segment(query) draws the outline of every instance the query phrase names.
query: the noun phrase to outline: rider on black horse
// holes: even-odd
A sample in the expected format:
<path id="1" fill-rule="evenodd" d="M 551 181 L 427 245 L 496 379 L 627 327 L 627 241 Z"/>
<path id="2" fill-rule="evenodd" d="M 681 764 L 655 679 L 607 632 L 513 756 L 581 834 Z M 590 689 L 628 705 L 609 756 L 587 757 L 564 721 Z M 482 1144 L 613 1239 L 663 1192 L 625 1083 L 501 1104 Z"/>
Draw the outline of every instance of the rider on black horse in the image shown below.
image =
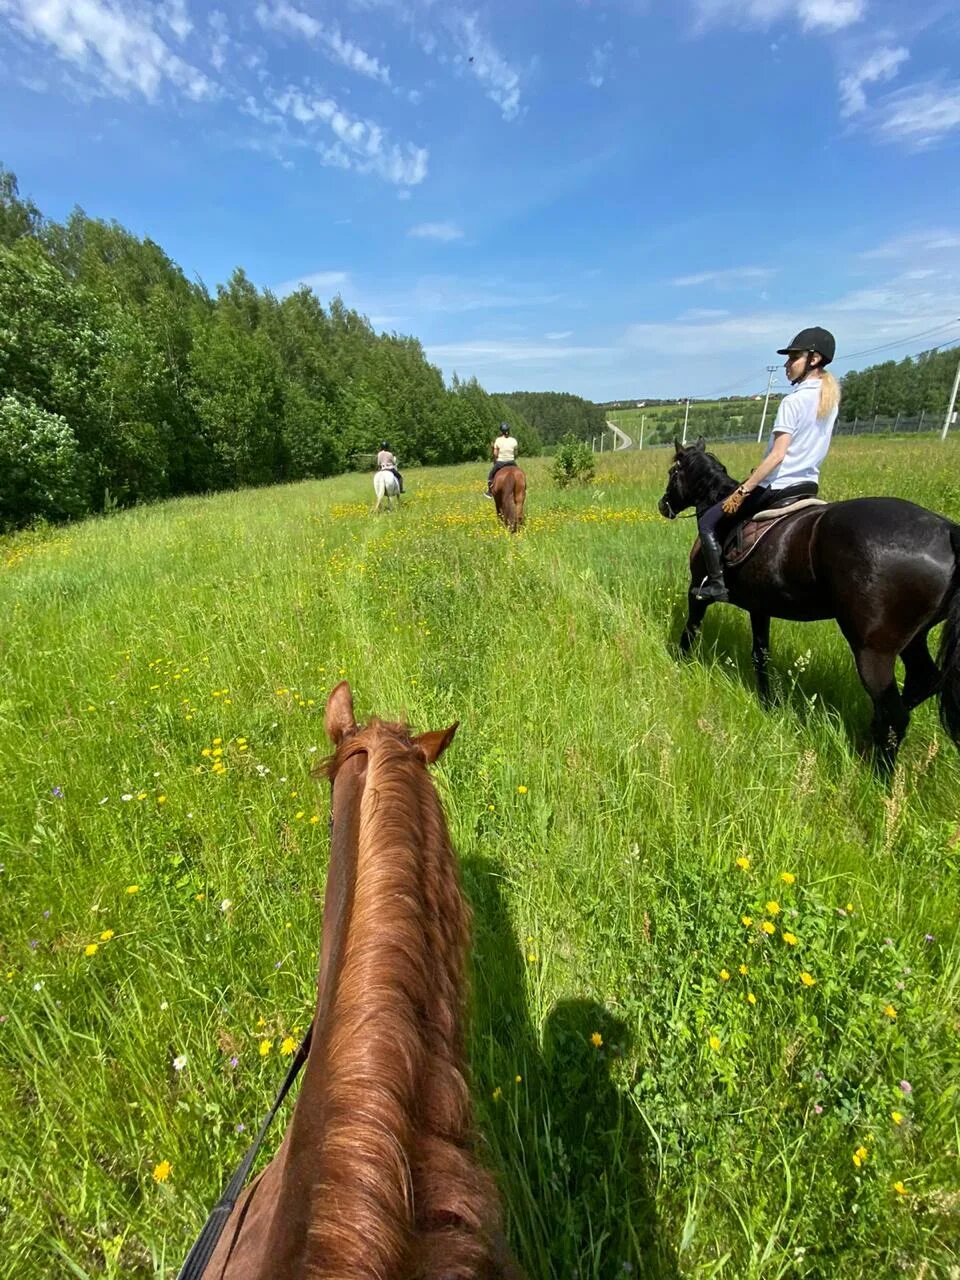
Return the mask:
<path id="1" fill-rule="evenodd" d="M 780 354 L 786 356 L 784 370 L 794 389 L 781 401 L 764 459 L 731 496 L 706 510 L 698 519 L 701 547 L 708 571 L 705 581 L 691 592 L 698 600 L 727 602 L 728 595 L 723 572 L 722 547 L 724 539 L 737 524 L 788 496 L 809 497 L 817 495 L 820 467 L 828 451 L 839 408 L 839 387 L 835 378 L 824 369 L 834 358 L 836 345 L 833 335 L 823 328 L 815 327 L 802 330 Z"/>

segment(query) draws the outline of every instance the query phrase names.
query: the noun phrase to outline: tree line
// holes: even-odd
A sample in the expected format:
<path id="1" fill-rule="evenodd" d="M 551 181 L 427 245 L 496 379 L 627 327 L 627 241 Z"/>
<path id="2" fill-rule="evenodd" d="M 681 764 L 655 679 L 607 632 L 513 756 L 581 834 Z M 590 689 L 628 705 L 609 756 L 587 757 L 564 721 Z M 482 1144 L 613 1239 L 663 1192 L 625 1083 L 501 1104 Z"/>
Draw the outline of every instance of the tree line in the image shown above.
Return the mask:
<path id="1" fill-rule="evenodd" d="M 863 420 L 877 415 L 884 417 L 929 415 L 942 417 L 946 411 L 960 353 L 955 349 L 933 350 L 898 361 L 886 361 L 856 372 L 847 373 L 842 380 L 841 416 L 846 421 Z"/>
<path id="2" fill-rule="evenodd" d="M 41 519 L 62 520 L 136 502 L 178 495 L 327 476 L 346 470 L 357 455 L 371 455 L 385 437 L 403 465 L 451 463 L 486 458 L 500 421 L 508 419 L 526 457 L 540 452 L 540 436 L 520 409 L 486 393 L 476 380 L 445 382 L 415 337 L 375 332 L 367 319 L 335 299 L 326 308 L 306 286 L 282 298 L 254 286 L 241 268 L 213 293 L 187 277 L 156 243 L 76 209 L 62 224 L 46 219 L 31 200 L 21 197 L 14 175 L 0 167 L 0 532 Z"/>
<path id="3" fill-rule="evenodd" d="M 569 434 L 588 441 L 605 430 L 606 415 L 602 406 L 571 393 L 518 391 L 502 395 L 512 413 L 526 420 L 537 433 L 545 445 L 555 444 Z"/>

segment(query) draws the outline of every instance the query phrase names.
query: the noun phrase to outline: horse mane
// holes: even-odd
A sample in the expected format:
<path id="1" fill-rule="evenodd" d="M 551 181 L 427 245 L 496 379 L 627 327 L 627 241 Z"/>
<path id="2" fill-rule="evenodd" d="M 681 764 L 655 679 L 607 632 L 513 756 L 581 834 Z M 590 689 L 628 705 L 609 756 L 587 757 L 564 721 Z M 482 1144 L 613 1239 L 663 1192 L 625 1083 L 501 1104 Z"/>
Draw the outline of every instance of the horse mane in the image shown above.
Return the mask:
<path id="1" fill-rule="evenodd" d="M 324 1049 L 323 1132 L 304 1273 L 311 1280 L 466 1280 L 495 1274 L 491 1241 L 500 1226 L 493 1178 L 474 1161 L 472 1111 L 464 1064 L 463 1026 L 465 971 L 470 924 L 444 816 L 421 753 L 405 726 L 375 721 L 345 738 L 322 770 L 332 780 L 348 758 L 365 751 L 368 771 L 361 800 L 355 887 Z"/>
<path id="2" fill-rule="evenodd" d="M 693 446 L 683 450 L 682 457 L 689 489 L 698 507 L 704 503 L 709 506 L 730 494 L 736 487 L 737 482 L 729 475 L 726 468 L 716 456 L 702 448 Z"/>

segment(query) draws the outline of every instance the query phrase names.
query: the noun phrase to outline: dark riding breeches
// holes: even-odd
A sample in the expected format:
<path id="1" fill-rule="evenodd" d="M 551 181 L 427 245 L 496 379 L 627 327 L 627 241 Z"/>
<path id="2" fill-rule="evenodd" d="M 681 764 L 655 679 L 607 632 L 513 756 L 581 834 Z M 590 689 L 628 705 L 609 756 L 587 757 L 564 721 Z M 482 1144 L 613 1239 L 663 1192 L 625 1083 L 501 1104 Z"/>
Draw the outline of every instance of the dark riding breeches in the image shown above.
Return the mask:
<path id="1" fill-rule="evenodd" d="M 517 466 L 516 461 L 495 461 L 489 472 L 487 485 L 488 490 L 492 484 L 495 474 L 501 469 L 506 467 Z"/>

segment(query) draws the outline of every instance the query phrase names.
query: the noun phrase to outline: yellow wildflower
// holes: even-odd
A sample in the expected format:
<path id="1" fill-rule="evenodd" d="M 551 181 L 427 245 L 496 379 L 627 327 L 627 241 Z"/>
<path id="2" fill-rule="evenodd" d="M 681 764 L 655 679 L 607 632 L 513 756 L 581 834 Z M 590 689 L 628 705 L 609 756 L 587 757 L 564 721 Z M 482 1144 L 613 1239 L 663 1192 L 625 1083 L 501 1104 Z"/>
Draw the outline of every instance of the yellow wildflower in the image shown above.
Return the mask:
<path id="1" fill-rule="evenodd" d="M 810 987 L 816 984 L 816 979 L 811 976 L 808 972 L 804 971 L 800 973 L 800 979 L 804 986 Z"/>
<path id="2" fill-rule="evenodd" d="M 884 1015 L 888 1017 L 891 1021 L 895 1021 L 898 1015 L 896 1009 L 892 1004 L 888 1003 L 883 1010 Z"/>
<path id="3" fill-rule="evenodd" d="M 217 747 L 222 744 L 222 738 L 216 737 L 212 740 L 214 746 Z"/>
<path id="4" fill-rule="evenodd" d="M 590 1038 L 591 1044 L 596 1048 L 602 1047 L 603 1043 L 602 1035 L 598 1032 L 593 1032 Z"/>
<path id="5" fill-rule="evenodd" d="M 296 812 L 295 816 L 295 820 L 302 820 L 305 815 L 305 811 L 300 810 Z"/>
<path id="6" fill-rule="evenodd" d="M 114 931 L 111 929 L 107 929 L 102 931 L 100 935 L 100 941 L 104 942 L 108 941 L 114 937 Z"/>
<path id="7" fill-rule="evenodd" d="M 794 885 L 796 878 L 794 874 L 790 872 L 782 872 L 780 878 L 782 882 L 788 885 Z"/>
<path id="8" fill-rule="evenodd" d="M 897 1180 L 892 1185 L 893 1190 L 899 1195 L 907 1195 L 908 1191 L 902 1180 Z"/>
<path id="9" fill-rule="evenodd" d="M 729 980 L 730 976 L 729 972 L 724 968 L 719 972 L 719 977 L 722 982 L 725 982 Z"/>
<path id="10" fill-rule="evenodd" d="M 781 909 L 778 902 L 772 900 L 767 902 L 765 907 L 767 914 L 774 916 L 778 915 Z"/>
<path id="11" fill-rule="evenodd" d="M 284 1056 L 289 1056 L 293 1054 L 296 1048 L 296 1041 L 290 1036 L 284 1039 L 280 1047 L 280 1054 Z"/>
<path id="12" fill-rule="evenodd" d="M 164 794 L 160 794 L 162 795 L 157 796 L 157 804 L 161 805 L 165 804 L 167 800 L 167 796 Z"/>
<path id="13" fill-rule="evenodd" d="M 502 1096 L 502 1089 L 499 1085 L 492 1092 L 492 1099 L 495 1101 L 499 1101 Z"/>
<path id="14" fill-rule="evenodd" d="M 741 917 L 741 922 L 745 927 L 749 928 L 753 922 L 753 918 L 749 916 L 745 915 Z"/>
<path id="15" fill-rule="evenodd" d="M 762 931 L 768 935 L 773 935 L 776 931 L 773 923 L 769 921 L 764 921 L 761 925 Z"/>
<path id="16" fill-rule="evenodd" d="M 319 816 L 315 814 L 309 820 L 310 824 L 317 824 L 320 820 Z"/>
<path id="17" fill-rule="evenodd" d="M 708 1042 L 710 1049 L 715 1052 L 719 1052 L 721 1048 L 721 1039 L 713 1033 L 709 1038 Z"/>
<path id="18" fill-rule="evenodd" d="M 259 1045 L 259 1053 L 261 1057 L 266 1057 L 272 1051 L 273 1044 L 272 1040 L 262 1040 Z"/>
<path id="19" fill-rule="evenodd" d="M 746 871 L 751 865 L 748 857 L 744 856 L 740 856 L 735 860 L 735 864 L 740 870 Z"/>
<path id="20" fill-rule="evenodd" d="M 740 964 L 738 971 L 741 976 L 745 976 L 748 974 L 749 970 L 748 966 L 745 964 Z"/>
<path id="21" fill-rule="evenodd" d="M 88 957 L 94 956 L 97 952 L 99 948 L 98 943 L 91 943 L 86 945 L 84 951 L 84 955 Z"/>
<path id="22" fill-rule="evenodd" d="M 852 1157 L 855 1167 L 860 1168 L 866 1162 L 869 1153 L 867 1148 L 861 1145 L 855 1152 Z"/>
<path id="23" fill-rule="evenodd" d="M 532 964 L 536 963 L 537 959 L 537 955 L 531 951 L 527 956 L 528 963 Z"/>
<path id="24" fill-rule="evenodd" d="M 172 1171 L 172 1165 L 168 1160 L 164 1159 L 154 1167 L 152 1175 L 156 1182 L 162 1183 L 168 1180 Z"/>
<path id="25" fill-rule="evenodd" d="M 755 995 L 751 992 L 749 992 L 746 997 L 747 1002 L 752 1005 L 756 1005 L 756 999 Z"/>
<path id="26" fill-rule="evenodd" d="M 518 1074 L 518 1075 L 515 1076 L 515 1083 L 518 1084 L 522 1082 L 522 1076 Z"/>
<path id="27" fill-rule="evenodd" d="M 854 912 L 854 904 L 849 901 L 846 905 L 846 911 L 851 914 Z"/>
<path id="28" fill-rule="evenodd" d="M 904 1119 L 904 1115 L 898 1111 L 894 1110 L 891 1114 L 891 1117 L 894 1124 L 898 1126 L 902 1125 Z"/>
<path id="29" fill-rule="evenodd" d="M 520 784 L 517 788 L 517 793 L 521 795 L 527 794 L 528 788 L 524 785 Z"/>
<path id="30" fill-rule="evenodd" d="M 795 946 L 797 943 L 797 939 L 795 935 L 789 931 L 782 934 L 783 941 L 789 946 Z"/>
<path id="31" fill-rule="evenodd" d="M 140 892 L 140 886 L 135 884 L 127 886 L 126 891 L 129 894 L 134 894 Z"/>

